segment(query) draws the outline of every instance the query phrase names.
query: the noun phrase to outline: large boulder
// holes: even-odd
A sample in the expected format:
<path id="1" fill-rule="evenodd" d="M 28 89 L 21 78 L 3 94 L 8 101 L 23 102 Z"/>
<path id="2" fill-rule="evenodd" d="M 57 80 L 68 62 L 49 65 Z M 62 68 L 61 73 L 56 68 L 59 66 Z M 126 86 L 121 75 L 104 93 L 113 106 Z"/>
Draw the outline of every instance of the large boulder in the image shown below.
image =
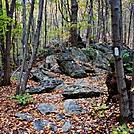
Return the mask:
<path id="1" fill-rule="evenodd" d="M 70 54 L 73 58 L 75 61 L 82 62 L 89 62 L 89 60 L 86 55 L 80 48 L 72 47 L 70 50 Z"/>
<path id="2" fill-rule="evenodd" d="M 59 66 L 61 70 L 61 71 L 70 76 L 74 78 L 80 78 L 87 77 L 88 76 L 84 69 L 77 64 L 70 55 L 67 54 L 69 53 L 62 53 L 58 56 L 57 61 Z"/>
<path id="3" fill-rule="evenodd" d="M 56 58 L 58 58 L 54 55 L 50 55 L 46 57 L 46 62 L 45 60 L 44 66 L 45 68 L 50 69 L 57 63 Z"/>

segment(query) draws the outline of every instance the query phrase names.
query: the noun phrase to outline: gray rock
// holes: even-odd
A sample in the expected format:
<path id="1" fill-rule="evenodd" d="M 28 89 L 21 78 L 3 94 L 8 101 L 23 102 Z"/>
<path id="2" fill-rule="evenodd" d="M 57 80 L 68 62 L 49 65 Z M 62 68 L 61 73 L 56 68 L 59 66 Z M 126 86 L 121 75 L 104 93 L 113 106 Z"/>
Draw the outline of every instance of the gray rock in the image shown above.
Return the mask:
<path id="1" fill-rule="evenodd" d="M 63 132 L 67 132 L 71 130 L 72 126 L 70 122 L 71 121 L 67 121 L 63 126 L 62 128 Z"/>
<path id="2" fill-rule="evenodd" d="M 70 86 L 66 87 L 66 88 L 62 93 L 62 95 L 66 98 L 71 98 L 69 99 L 73 98 L 71 99 L 78 98 L 82 98 L 95 97 L 99 97 L 101 94 L 102 93 L 98 90 L 92 90 L 86 87 L 79 85 L 74 85 Z"/>
<path id="3" fill-rule="evenodd" d="M 65 99 L 64 105 L 63 103 L 64 108 L 68 113 L 73 114 L 80 114 L 80 113 L 82 110 L 79 106 L 74 100 L 70 99 L 66 100 Z"/>
<path id="4" fill-rule="evenodd" d="M 45 64 L 44 62 L 44 67 L 48 69 L 52 68 L 57 62 L 56 60 L 56 56 L 54 55 L 49 55 L 51 56 L 47 56 L 46 59 Z"/>
<path id="5" fill-rule="evenodd" d="M 34 94 L 45 93 L 53 91 L 57 86 L 63 83 L 63 80 L 60 80 L 53 78 L 49 79 L 48 79 L 40 82 L 40 85 L 36 88 L 30 88 L 27 92 L 31 94 Z"/>
<path id="6" fill-rule="evenodd" d="M 33 121 L 33 126 L 35 130 L 40 131 L 38 130 L 43 130 L 45 126 L 45 124 L 44 120 L 38 119 L 40 120 L 38 120 L 34 122 Z"/>
<path id="7" fill-rule="evenodd" d="M 48 127 L 50 127 L 52 131 L 56 132 L 57 130 L 57 126 L 55 126 L 51 121 L 50 123 L 47 119 L 45 122 L 45 126 Z"/>
<path id="8" fill-rule="evenodd" d="M 34 122 L 33 123 L 34 129 L 38 131 L 41 130 L 43 130 L 45 126 L 46 127 L 50 127 L 52 131 L 56 132 L 57 130 L 57 126 L 56 126 L 51 122 L 50 122 L 47 120 L 43 121 L 45 120 L 40 119 Z"/>
<path id="9" fill-rule="evenodd" d="M 58 114 L 56 118 L 56 121 L 59 121 L 65 118 L 65 115 L 63 114 Z"/>
<path id="10" fill-rule="evenodd" d="M 57 61 L 61 71 L 66 74 L 74 78 L 82 78 L 87 77 L 87 74 L 84 69 L 77 64 L 73 59 L 73 58 L 66 53 L 61 53 L 57 59 Z"/>
<path id="11" fill-rule="evenodd" d="M 56 108 L 56 107 L 50 104 L 45 104 L 43 103 L 39 105 L 37 109 L 38 109 L 41 114 L 46 114 L 53 113 L 57 113 Z"/>
<path id="12" fill-rule="evenodd" d="M 47 75 L 43 74 L 41 70 L 39 69 L 35 70 L 31 70 L 31 74 L 30 72 L 31 78 L 30 79 L 34 80 L 35 82 L 39 82 L 42 81 L 45 77 L 49 77 Z"/>
<path id="13" fill-rule="evenodd" d="M 62 73 L 60 69 L 58 69 L 60 68 L 56 66 L 58 65 L 54 65 L 54 66 L 50 68 L 51 71 L 57 73 Z"/>
<path id="14" fill-rule="evenodd" d="M 28 113 L 17 113 L 16 112 L 15 117 L 20 118 L 23 120 L 29 121 L 33 121 L 34 118 L 33 115 L 32 115 Z"/>
<path id="15" fill-rule="evenodd" d="M 50 89 L 54 88 L 59 85 L 63 83 L 63 80 L 61 80 L 53 78 L 54 79 L 48 79 L 41 82 L 40 85 L 43 87 Z"/>
<path id="16" fill-rule="evenodd" d="M 84 54 L 82 50 L 79 48 L 73 47 L 71 50 L 71 54 L 73 58 L 75 61 L 84 62 L 88 62 L 89 61 L 86 55 L 87 54 Z"/>
<path id="17" fill-rule="evenodd" d="M 82 114 L 86 114 L 87 112 L 87 108 L 85 106 L 82 110 Z"/>
<path id="18" fill-rule="evenodd" d="M 37 82 L 43 81 L 43 80 L 47 78 L 48 79 L 49 78 L 53 78 L 56 76 L 43 67 L 43 65 L 42 65 L 40 66 L 39 66 L 37 70 L 31 70 L 30 76 L 31 74 L 30 79 L 31 79 Z"/>

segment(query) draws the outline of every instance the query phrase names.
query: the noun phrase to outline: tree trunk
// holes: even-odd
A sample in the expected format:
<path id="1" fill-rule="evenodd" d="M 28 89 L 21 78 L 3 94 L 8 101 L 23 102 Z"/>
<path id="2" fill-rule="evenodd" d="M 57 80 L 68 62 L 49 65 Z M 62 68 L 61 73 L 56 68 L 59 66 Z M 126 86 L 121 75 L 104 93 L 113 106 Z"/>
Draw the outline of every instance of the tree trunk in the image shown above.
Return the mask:
<path id="1" fill-rule="evenodd" d="M 122 16 L 122 0 L 120 0 L 120 20 L 119 24 L 120 24 L 119 28 L 120 34 L 121 45 L 123 45 L 123 29 Z"/>
<path id="2" fill-rule="evenodd" d="M 43 10 L 44 0 L 40 0 L 39 3 L 39 11 L 37 25 L 36 31 L 34 37 L 34 46 L 31 58 L 29 62 L 28 67 L 26 70 L 26 72 L 23 83 L 22 82 L 22 87 L 21 94 L 25 93 L 25 91 L 27 83 L 31 69 L 32 69 L 33 63 L 35 59 L 36 54 L 38 49 L 39 41 L 40 34 L 41 28 L 42 18 Z"/>
<path id="3" fill-rule="evenodd" d="M 124 16 L 124 38 L 123 36 L 124 42 L 123 42 L 126 46 L 127 41 L 126 43 L 127 35 L 127 23 L 126 25 L 127 21 L 127 11 L 125 9 Z"/>
<path id="4" fill-rule="evenodd" d="M 128 36 L 128 42 L 127 43 L 129 47 L 130 40 L 130 36 L 131 28 L 132 16 L 133 8 L 133 4 L 131 2 L 130 7 L 130 18 L 129 23 Z"/>
<path id="5" fill-rule="evenodd" d="M 78 8 L 78 4 L 76 0 L 71 0 L 71 14 L 70 18 L 71 22 L 70 37 L 70 41 L 72 46 L 76 46 L 77 42 L 77 36 L 78 38 L 77 33 L 77 18 Z"/>
<path id="6" fill-rule="evenodd" d="M 89 27 L 88 25 L 87 30 L 86 41 L 87 39 L 86 43 L 87 41 L 87 46 L 89 46 L 91 42 L 92 28 L 91 27 L 92 23 L 91 25 L 92 21 L 93 13 L 93 0 L 90 0 L 90 4 L 88 16 L 88 23 Z"/>
<path id="7" fill-rule="evenodd" d="M 134 89 L 133 91 L 134 85 L 134 52 L 133 54 L 133 64 L 132 77 L 132 81 L 131 85 L 132 89 L 130 92 L 130 110 L 132 118 L 134 119 Z M 132 9 L 133 13 L 133 51 L 134 49 L 134 5 L 133 3 L 133 9 L 132 7 L 133 11 Z"/>
<path id="8" fill-rule="evenodd" d="M 115 68 L 117 76 L 117 80 L 119 96 L 120 101 L 119 99 L 120 115 L 121 119 L 128 119 L 130 112 L 129 107 L 129 103 L 127 91 L 126 86 L 124 75 L 123 62 L 121 52 L 121 41 L 122 43 L 120 36 L 121 36 L 120 33 L 120 29 L 119 31 L 120 25 L 120 0 L 111 0 L 111 8 L 112 30 L 112 38 L 113 46 L 115 61 Z"/>
<path id="9" fill-rule="evenodd" d="M 106 41 L 107 43 L 106 36 L 106 31 L 105 24 L 105 20 L 104 7 L 104 2 L 105 1 L 101 0 L 102 4 L 102 25 L 103 29 L 102 36 L 104 44 Z"/>
<path id="10" fill-rule="evenodd" d="M 97 35 L 98 41 L 99 43 L 100 35 L 100 16 L 101 12 L 100 7 L 100 0 L 98 0 L 98 20 L 97 24 L 98 22 L 97 26 L 98 24 L 97 29 Z"/>
<path id="11" fill-rule="evenodd" d="M 44 50 L 47 44 L 47 0 L 45 2 L 45 14 L 44 12 L 45 18 L 45 40 L 43 48 L 44 46 Z"/>
<path id="12" fill-rule="evenodd" d="M 109 17 L 109 10 L 108 12 L 109 6 L 109 0 L 105 0 L 106 9 L 105 10 L 105 21 L 106 25 L 105 29 L 106 37 L 106 41 L 108 42 L 110 34 L 109 36 L 109 33 L 108 25 Z"/>
<path id="13" fill-rule="evenodd" d="M 11 74 L 10 65 L 10 56 L 11 42 L 11 38 L 12 24 L 10 23 L 8 24 L 7 25 L 6 40 L 6 44 L 4 56 L 5 56 L 4 61 L 4 79 L 3 84 L 5 85 L 9 85 L 10 83 L 10 72 Z M 16 0 L 12 0 L 11 3 L 10 10 L 9 8 L 9 4 L 8 0 L 6 0 L 6 4 L 7 16 L 11 18 L 12 20 L 13 18 L 13 16 L 15 5 Z"/>
<path id="14" fill-rule="evenodd" d="M 0 56 L 2 63 L 3 66 L 4 62 L 4 35 L 2 34 L 0 34 L 0 46 L 1 58 Z M 0 0 L 0 16 L 4 15 L 3 14 L 2 1 L 3 0 Z M 3 33 L 3 29 L 1 27 L 0 29 L 0 33 Z M 5 25 L 2 23 L 1 21 L 2 25 Z M 4 66 L 3 69 L 4 71 Z"/>
<path id="15" fill-rule="evenodd" d="M 17 86 L 16 87 L 16 94 L 19 94 L 23 92 L 19 89 L 23 86 L 21 85 L 22 81 L 22 78 L 23 72 L 26 67 L 26 61 L 28 49 L 28 46 L 27 48 L 30 32 L 30 26 L 32 23 L 33 18 L 34 6 L 34 0 L 32 0 L 30 14 L 29 15 L 29 19 L 27 33 L 26 30 L 26 5 L 25 0 L 23 0 L 23 26 L 22 41 L 22 46 L 24 46 L 24 54 L 21 68 L 20 75 Z"/>

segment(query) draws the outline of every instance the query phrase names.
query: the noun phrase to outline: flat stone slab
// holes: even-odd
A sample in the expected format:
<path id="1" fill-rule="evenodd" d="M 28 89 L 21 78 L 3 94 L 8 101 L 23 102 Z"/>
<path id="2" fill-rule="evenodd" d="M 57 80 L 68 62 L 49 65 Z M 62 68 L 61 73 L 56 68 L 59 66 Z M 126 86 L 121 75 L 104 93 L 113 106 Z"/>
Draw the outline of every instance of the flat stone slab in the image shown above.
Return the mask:
<path id="1" fill-rule="evenodd" d="M 39 86 L 36 88 L 32 88 L 27 91 L 28 93 L 33 94 L 37 94 L 51 92 L 59 85 L 63 83 L 63 80 L 61 80 L 53 78 L 49 78 L 49 79 L 41 81 Z"/>
<path id="2" fill-rule="evenodd" d="M 101 94 L 102 93 L 98 90 L 92 90 L 89 88 L 79 85 L 71 85 L 73 86 L 68 86 L 62 93 L 62 95 L 66 98 L 72 99 L 71 98 L 73 99 L 76 98 L 82 98 L 95 97 L 99 97 Z"/>
<path id="3" fill-rule="evenodd" d="M 56 113 L 57 113 L 56 108 L 56 106 L 49 104 L 42 103 L 38 106 L 37 110 L 42 114 Z"/>

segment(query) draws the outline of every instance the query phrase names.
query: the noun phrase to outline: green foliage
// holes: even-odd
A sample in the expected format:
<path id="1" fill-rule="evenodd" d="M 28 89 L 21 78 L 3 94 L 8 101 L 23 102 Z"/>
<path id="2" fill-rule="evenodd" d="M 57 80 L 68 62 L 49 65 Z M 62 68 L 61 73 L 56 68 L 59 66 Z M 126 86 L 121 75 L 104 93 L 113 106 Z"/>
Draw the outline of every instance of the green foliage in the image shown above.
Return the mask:
<path id="1" fill-rule="evenodd" d="M 126 73 L 131 73 L 132 72 L 132 68 L 133 60 L 132 62 L 133 57 L 132 52 L 131 52 L 127 50 L 123 50 L 122 53 L 123 63 L 124 69 Z M 110 66 L 114 71 L 114 57 L 112 57 L 110 61 L 109 60 Z"/>
<path id="2" fill-rule="evenodd" d="M 34 99 L 32 98 L 31 98 L 29 93 L 25 93 L 27 94 L 22 94 L 21 96 L 21 94 L 13 96 L 9 96 L 9 98 L 16 99 L 17 100 L 19 105 L 25 105 Z"/>
<path id="3" fill-rule="evenodd" d="M 6 15 L 2 14 L 4 15 L 0 15 L 0 35 L 5 35 L 6 30 L 7 32 L 6 27 L 7 25 L 13 23 L 13 19 L 12 19 Z"/>
<path id="4" fill-rule="evenodd" d="M 131 59 L 132 59 L 132 53 L 131 52 L 127 50 L 123 50 L 122 54 L 123 60 L 124 70 L 128 72 L 132 72 L 132 65 L 133 63 Z"/>
<path id="5" fill-rule="evenodd" d="M 40 55 L 41 54 L 44 52 L 44 48 L 43 47 L 39 47 L 38 51 Z"/>
<path id="6" fill-rule="evenodd" d="M 114 127 L 112 132 L 109 134 L 133 134 L 134 133 L 134 129 L 129 129 L 124 123 L 123 125 L 118 127 Z"/>
<path id="7" fill-rule="evenodd" d="M 21 5 L 20 1 L 16 1 L 16 9 L 18 9 L 22 8 L 22 3 Z"/>
<path id="8" fill-rule="evenodd" d="M 12 74 L 10 78 L 11 82 L 13 82 L 19 79 L 20 74 L 17 72 L 13 74 Z M 13 66 L 12 64 L 11 68 Z"/>
<path id="9" fill-rule="evenodd" d="M 93 47 L 88 47 L 87 46 L 86 51 L 92 55 L 94 55 L 95 51 Z"/>

